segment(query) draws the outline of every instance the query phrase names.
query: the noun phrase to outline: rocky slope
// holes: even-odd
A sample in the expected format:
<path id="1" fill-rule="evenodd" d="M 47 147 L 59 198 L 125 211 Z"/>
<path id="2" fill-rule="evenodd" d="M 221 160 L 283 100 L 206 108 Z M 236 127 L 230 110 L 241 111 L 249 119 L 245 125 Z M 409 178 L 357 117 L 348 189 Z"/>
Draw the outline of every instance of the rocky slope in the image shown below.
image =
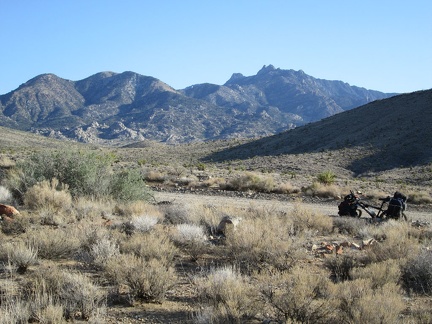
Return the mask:
<path id="1" fill-rule="evenodd" d="M 66 80 L 52 74 L 46 74 L 35 77 L 8 94 L 0 96 L 0 126 L 8 127 L 37 133 L 56 138 L 67 138 L 84 142 L 98 143 L 131 142 L 147 139 L 171 143 L 178 143 L 194 141 L 248 137 L 267 136 L 333 115 L 377 99 L 386 98 L 393 95 L 351 86 L 340 81 L 331 81 L 316 79 L 300 71 L 276 69 L 271 65 L 263 67 L 255 76 L 246 77 L 240 74 L 235 74 L 222 86 L 211 84 L 197 84 L 182 90 L 176 90 L 158 79 L 131 72 L 116 73 L 110 72 L 102 72 L 79 81 Z"/>

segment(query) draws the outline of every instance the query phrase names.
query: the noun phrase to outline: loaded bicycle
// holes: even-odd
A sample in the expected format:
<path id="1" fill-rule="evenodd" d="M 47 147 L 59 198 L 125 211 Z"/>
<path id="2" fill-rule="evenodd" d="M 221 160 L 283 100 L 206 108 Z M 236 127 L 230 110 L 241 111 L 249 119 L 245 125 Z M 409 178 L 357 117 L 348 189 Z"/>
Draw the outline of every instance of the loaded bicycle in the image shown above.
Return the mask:
<path id="1" fill-rule="evenodd" d="M 407 206 L 407 201 L 408 197 L 398 191 L 394 193 L 393 197 L 389 196 L 378 199 L 382 202 L 380 206 L 375 206 L 364 202 L 360 197 L 360 192 L 355 193 L 351 190 L 349 195 L 345 196 L 343 201 L 338 206 L 340 216 L 348 216 L 361 218 L 363 210 L 374 219 L 378 219 L 382 220 L 387 219 L 403 220 L 407 221 L 408 219 L 405 213 Z"/>

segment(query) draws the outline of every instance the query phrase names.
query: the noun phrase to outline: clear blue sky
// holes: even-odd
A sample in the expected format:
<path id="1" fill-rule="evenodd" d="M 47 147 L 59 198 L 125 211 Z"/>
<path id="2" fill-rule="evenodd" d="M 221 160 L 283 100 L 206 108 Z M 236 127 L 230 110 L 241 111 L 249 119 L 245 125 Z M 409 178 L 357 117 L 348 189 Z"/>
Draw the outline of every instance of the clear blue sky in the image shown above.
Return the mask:
<path id="1" fill-rule="evenodd" d="M 353 85 L 386 92 L 409 92 L 432 88 L 432 1 L 426 0 L 229 0 L 0 0 L 0 95 L 16 89 L 19 85 L 40 74 L 53 73 L 62 78 L 77 81 L 102 71 L 124 72 L 129 71 L 157 78 L 177 89 L 204 82 L 223 84 L 236 72 L 247 76 L 254 75 L 265 65 L 273 64 L 276 68 L 300 70 L 316 78 L 343 81 Z"/>

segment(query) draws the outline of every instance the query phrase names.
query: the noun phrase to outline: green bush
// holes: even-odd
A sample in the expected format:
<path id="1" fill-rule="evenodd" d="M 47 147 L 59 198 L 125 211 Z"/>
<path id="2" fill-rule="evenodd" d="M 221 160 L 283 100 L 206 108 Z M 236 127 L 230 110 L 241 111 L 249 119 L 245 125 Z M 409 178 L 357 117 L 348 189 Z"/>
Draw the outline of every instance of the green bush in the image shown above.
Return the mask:
<path id="1" fill-rule="evenodd" d="M 151 200 L 152 196 L 150 190 L 148 190 L 139 171 L 135 170 L 128 170 L 113 175 L 110 188 L 110 193 L 115 199 L 123 201 L 143 200 L 147 201 Z"/>
<path id="2" fill-rule="evenodd" d="M 145 186 L 141 174 L 137 171 L 124 171 L 120 173 L 114 173 L 112 166 L 114 162 L 114 155 L 92 150 L 65 150 L 61 151 L 36 153 L 29 158 L 17 164 L 16 168 L 12 169 L 9 173 L 5 184 L 11 189 L 16 199 L 22 201 L 24 195 L 28 189 L 43 181 L 50 181 L 55 178 L 61 183 L 68 186 L 69 191 L 73 197 L 88 196 L 99 198 L 106 197 L 111 195 L 115 198 L 121 200 L 134 200 L 139 199 L 148 200 L 151 196 L 148 189 Z"/>
<path id="3" fill-rule="evenodd" d="M 334 183 L 336 178 L 336 175 L 331 171 L 325 171 L 317 175 L 318 182 L 319 182 L 326 185 L 330 185 Z"/>

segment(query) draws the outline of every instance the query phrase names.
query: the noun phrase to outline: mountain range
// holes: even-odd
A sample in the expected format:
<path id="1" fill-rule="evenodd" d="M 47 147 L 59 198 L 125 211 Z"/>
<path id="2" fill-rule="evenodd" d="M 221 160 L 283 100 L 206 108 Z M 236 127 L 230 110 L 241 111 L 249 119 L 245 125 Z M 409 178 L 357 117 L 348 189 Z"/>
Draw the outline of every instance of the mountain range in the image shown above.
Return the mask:
<path id="1" fill-rule="evenodd" d="M 224 85 L 204 83 L 177 90 L 156 78 L 131 72 L 116 73 L 112 72 L 101 72 L 79 81 L 65 80 L 53 74 L 39 75 L 23 84 L 15 90 L 0 96 L 0 126 L 36 133 L 55 138 L 91 143 L 123 143 L 145 140 L 151 140 L 169 143 L 180 143 L 221 139 L 269 136 L 355 108 L 376 100 L 392 97 L 396 93 L 385 93 L 349 85 L 341 81 L 332 81 L 314 78 L 301 71 L 285 70 L 269 65 L 264 67 L 255 75 L 249 77 L 236 72 Z"/>

